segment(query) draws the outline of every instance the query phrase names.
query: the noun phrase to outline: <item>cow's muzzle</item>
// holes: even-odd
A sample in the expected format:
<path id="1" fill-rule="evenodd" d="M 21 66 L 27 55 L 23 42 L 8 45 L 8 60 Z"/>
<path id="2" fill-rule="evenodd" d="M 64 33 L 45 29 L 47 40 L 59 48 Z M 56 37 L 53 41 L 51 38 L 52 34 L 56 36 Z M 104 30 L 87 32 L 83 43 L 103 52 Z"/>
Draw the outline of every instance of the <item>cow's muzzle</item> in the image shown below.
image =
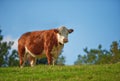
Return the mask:
<path id="1" fill-rule="evenodd" d="M 68 41 L 67 37 L 66 39 L 65 37 L 63 40 L 64 43 L 67 43 Z"/>

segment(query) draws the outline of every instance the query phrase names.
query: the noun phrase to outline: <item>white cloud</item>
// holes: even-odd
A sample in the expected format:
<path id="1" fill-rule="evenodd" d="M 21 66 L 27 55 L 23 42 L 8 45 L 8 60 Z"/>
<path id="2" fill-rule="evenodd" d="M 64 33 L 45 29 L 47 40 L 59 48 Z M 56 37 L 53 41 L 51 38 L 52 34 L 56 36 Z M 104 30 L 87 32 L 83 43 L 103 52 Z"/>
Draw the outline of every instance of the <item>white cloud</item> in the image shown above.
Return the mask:
<path id="1" fill-rule="evenodd" d="M 12 49 L 16 49 L 17 50 L 18 43 L 18 39 L 15 39 L 10 36 L 4 36 L 4 37 L 3 41 L 10 42 L 8 41 L 13 41 L 15 43 L 12 45 Z"/>

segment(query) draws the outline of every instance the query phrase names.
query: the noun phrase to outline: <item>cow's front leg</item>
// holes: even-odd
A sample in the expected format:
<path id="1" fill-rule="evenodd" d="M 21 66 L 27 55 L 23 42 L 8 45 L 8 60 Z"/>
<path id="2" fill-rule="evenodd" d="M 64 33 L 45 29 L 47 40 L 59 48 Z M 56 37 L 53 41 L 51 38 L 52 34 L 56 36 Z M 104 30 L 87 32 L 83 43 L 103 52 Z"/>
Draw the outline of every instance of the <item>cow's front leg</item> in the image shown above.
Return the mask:
<path id="1" fill-rule="evenodd" d="M 53 56 L 52 59 L 53 59 L 52 61 L 53 67 L 56 63 L 56 60 Z"/>
<path id="2" fill-rule="evenodd" d="M 53 60 L 52 55 L 52 54 L 48 52 L 49 53 L 46 53 L 47 60 L 49 65 L 51 65 Z"/>
<path id="3" fill-rule="evenodd" d="M 20 68 L 23 68 L 27 59 L 27 53 L 25 53 L 23 57 L 21 55 L 20 62 Z"/>

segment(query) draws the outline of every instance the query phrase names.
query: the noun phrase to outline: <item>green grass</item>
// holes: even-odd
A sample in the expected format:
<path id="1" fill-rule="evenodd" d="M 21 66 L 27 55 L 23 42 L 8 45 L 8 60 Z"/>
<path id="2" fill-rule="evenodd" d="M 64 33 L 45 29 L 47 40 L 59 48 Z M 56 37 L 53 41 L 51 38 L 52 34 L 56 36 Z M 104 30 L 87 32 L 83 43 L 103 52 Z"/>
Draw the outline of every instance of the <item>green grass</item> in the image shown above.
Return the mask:
<path id="1" fill-rule="evenodd" d="M 56 66 L 42 65 L 31 67 L 25 67 L 21 69 L 22 68 L 16 67 L 12 67 L 0 68 L 0 81 L 120 81 L 120 64 L 111 64 L 109 65 L 89 65 L 73 66 Z"/>

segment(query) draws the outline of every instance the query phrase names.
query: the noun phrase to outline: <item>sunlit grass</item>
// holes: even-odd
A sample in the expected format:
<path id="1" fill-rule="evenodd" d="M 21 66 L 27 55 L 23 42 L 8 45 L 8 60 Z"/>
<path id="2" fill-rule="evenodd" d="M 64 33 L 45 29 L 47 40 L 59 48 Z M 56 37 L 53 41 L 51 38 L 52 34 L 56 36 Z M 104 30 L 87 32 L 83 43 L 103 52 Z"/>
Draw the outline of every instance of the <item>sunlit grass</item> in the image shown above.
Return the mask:
<path id="1" fill-rule="evenodd" d="M 26 67 L 22 68 L 22 69 L 18 67 L 14 67 L 0 68 L 0 81 L 119 81 L 120 77 L 120 64 L 113 64 L 109 65 L 89 65 L 73 66 L 57 66 L 41 65 L 33 67 Z"/>

